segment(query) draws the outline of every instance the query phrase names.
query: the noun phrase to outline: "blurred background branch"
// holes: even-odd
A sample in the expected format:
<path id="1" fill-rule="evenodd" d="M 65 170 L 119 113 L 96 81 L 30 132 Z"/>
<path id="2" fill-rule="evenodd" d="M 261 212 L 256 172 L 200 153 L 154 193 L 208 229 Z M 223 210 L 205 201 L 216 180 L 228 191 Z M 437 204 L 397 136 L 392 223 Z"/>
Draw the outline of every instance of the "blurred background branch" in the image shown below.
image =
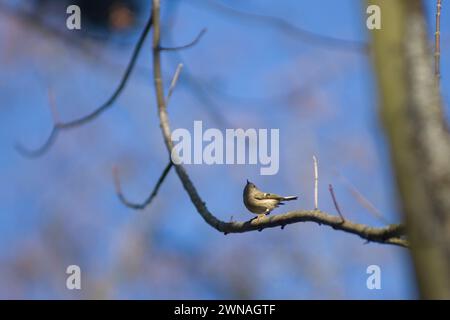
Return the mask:
<path id="1" fill-rule="evenodd" d="M 175 169 L 184 187 L 197 211 L 209 225 L 221 232 L 226 234 L 231 233 L 239 233 L 256 230 L 260 231 L 264 229 L 279 226 L 283 227 L 288 224 L 299 222 L 311 221 L 330 226 L 336 230 L 340 230 L 355 234 L 367 240 L 381 243 L 392 244 L 407 247 L 408 245 L 406 240 L 400 238 L 403 234 L 403 226 L 399 225 L 392 225 L 382 228 L 374 228 L 344 220 L 337 204 L 332 188 L 329 188 L 335 205 L 340 217 L 335 217 L 319 211 L 320 210 L 308 211 L 300 211 L 290 212 L 269 217 L 263 220 L 256 219 L 245 222 L 224 222 L 219 219 L 207 209 L 205 201 L 200 197 L 194 184 L 189 177 L 186 170 L 182 164 L 174 164 Z M 163 136 L 164 142 L 167 148 L 169 155 L 172 155 L 173 143 L 171 136 L 171 131 L 169 123 L 169 119 L 163 85 L 161 61 L 161 51 L 160 41 L 161 37 L 160 14 L 160 0 L 153 0 L 152 12 L 153 22 L 153 60 L 154 80 L 160 125 Z M 173 79 L 178 79 L 180 67 L 178 68 Z M 315 167 L 315 171 L 317 174 L 317 167 Z M 314 157 L 314 162 L 316 165 L 316 160 Z"/>

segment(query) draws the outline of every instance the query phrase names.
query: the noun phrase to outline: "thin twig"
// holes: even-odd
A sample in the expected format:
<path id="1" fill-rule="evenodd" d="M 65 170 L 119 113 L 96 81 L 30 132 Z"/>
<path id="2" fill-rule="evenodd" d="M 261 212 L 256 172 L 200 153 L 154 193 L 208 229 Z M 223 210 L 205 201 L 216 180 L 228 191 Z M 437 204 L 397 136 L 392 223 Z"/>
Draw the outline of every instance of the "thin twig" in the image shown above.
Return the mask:
<path id="1" fill-rule="evenodd" d="M 441 77 L 440 68 L 440 58 L 441 54 L 440 41 L 440 25 L 441 14 L 442 4 L 442 0 L 437 0 L 436 17 L 436 22 L 435 43 L 435 74 L 439 82 Z"/>
<path id="2" fill-rule="evenodd" d="M 314 170 L 314 209 L 317 210 L 318 210 L 318 162 L 316 156 L 313 156 Z"/>
<path id="3" fill-rule="evenodd" d="M 219 1 L 210 0 L 206 1 L 202 0 L 203 1 L 188 1 L 185 3 L 197 5 L 199 4 L 208 6 L 215 10 L 236 18 L 243 19 L 246 23 L 251 22 L 262 24 L 272 27 L 281 31 L 285 35 L 295 37 L 297 41 L 299 39 L 305 43 L 313 45 L 327 47 L 331 49 L 346 50 L 357 52 L 361 52 L 365 54 L 369 53 L 369 44 L 362 42 L 336 38 L 329 36 L 315 33 L 302 28 L 298 27 L 283 19 L 278 17 L 248 12 L 241 11 L 228 6 Z"/>
<path id="4" fill-rule="evenodd" d="M 134 203 L 127 200 L 122 191 L 121 186 L 120 180 L 117 167 L 113 167 L 113 174 L 116 192 L 117 196 L 124 205 L 132 209 L 138 210 L 142 210 L 146 208 L 153 200 L 156 196 L 161 186 L 169 172 L 172 167 L 172 162 L 170 161 L 165 168 L 158 180 L 152 191 L 148 197 L 144 202 L 140 203 Z"/>
<path id="5" fill-rule="evenodd" d="M 189 66 L 185 65 L 183 71 L 183 84 L 190 88 L 189 92 L 196 97 L 209 114 L 210 113 L 214 121 L 222 127 L 230 127 L 225 118 L 226 114 L 222 111 L 223 107 L 216 102 L 220 100 L 220 104 L 234 103 L 241 104 L 245 106 L 252 104 L 259 106 L 263 105 L 267 106 L 280 103 L 280 101 L 288 100 L 292 100 L 293 96 L 297 98 L 309 94 L 312 86 L 327 82 L 335 76 L 337 69 L 345 69 L 345 65 L 340 63 L 339 68 L 327 69 L 328 72 L 318 72 L 308 78 L 306 82 L 299 87 L 297 86 L 291 90 L 286 91 L 269 95 L 252 97 L 248 96 L 238 96 L 224 90 L 219 86 L 213 84 L 209 81 L 205 81 L 197 76 L 189 70 Z M 169 25 L 173 25 L 173 19 L 177 18 L 179 5 L 173 5 L 172 8 L 170 19 L 164 22 L 162 27 Z M 181 52 L 173 52 L 168 58 L 177 63 L 182 63 L 184 59 Z M 171 38 L 172 32 L 165 32 L 165 41 Z M 173 43 L 172 39 L 169 43 Z"/>
<path id="6" fill-rule="evenodd" d="M 329 191 L 331 195 L 335 208 L 342 220 L 343 223 L 345 220 L 342 214 L 336 198 L 335 195 L 333 188 L 331 184 L 329 184 Z"/>
<path id="7" fill-rule="evenodd" d="M 201 40 L 202 36 L 206 33 L 207 29 L 205 28 L 203 28 L 199 33 L 194 40 L 189 43 L 185 45 L 173 47 L 160 47 L 159 50 L 162 51 L 178 51 L 190 48 L 194 46 Z"/>
<path id="8" fill-rule="evenodd" d="M 358 235 L 362 238 L 370 241 L 407 247 L 409 246 L 407 240 L 403 239 L 405 232 L 403 225 L 391 225 L 380 228 L 375 228 L 345 220 L 340 217 L 333 216 L 318 210 L 307 211 L 303 210 L 294 211 L 272 216 L 265 219 L 255 219 L 251 221 L 241 222 L 224 222 L 215 217 L 207 208 L 206 204 L 200 196 L 182 164 L 174 164 L 175 169 L 178 176 L 190 198 L 191 201 L 205 222 L 217 230 L 225 234 L 232 233 L 239 233 L 260 230 L 267 228 L 279 227 L 299 222 L 311 221 L 332 227 L 335 229 Z M 152 13 L 154 22 L 153 35 L 153 72 L 158 111 L 158 115 L 160 119 L 160 125 L 165 145 L 170 155 L 172 153 L 173 145 L 171 138 L 171 132 L 167 110 L 165 103 L 164 89 L 162 85 L 161 70 L 161 59 L 159 47 L 160 39 L 160 0 L 153 0 Z"/>

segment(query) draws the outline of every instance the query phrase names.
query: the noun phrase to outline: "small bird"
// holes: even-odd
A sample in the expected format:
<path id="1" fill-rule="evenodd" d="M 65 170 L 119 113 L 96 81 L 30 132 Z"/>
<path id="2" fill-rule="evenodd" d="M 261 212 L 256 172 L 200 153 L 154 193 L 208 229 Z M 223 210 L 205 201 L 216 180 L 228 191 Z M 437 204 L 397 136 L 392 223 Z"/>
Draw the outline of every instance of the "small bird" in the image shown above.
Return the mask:
<path id="1" fill-rule="evenodd" d="M 249 211 L 253 213 L 258 214 L 258 219 L 266 215 L 270 214 L 271 211 L 279 206 L 284 204 L 283 201 L 288 201 L 295 200 L 299 197 L 295 196 L 289 196 L 285 197 L 275 194 L 262 192 L 254 184 L 247 180 L 247 183 L 244 189 L 243 196 L 244 203 L 246 207 Z"/>

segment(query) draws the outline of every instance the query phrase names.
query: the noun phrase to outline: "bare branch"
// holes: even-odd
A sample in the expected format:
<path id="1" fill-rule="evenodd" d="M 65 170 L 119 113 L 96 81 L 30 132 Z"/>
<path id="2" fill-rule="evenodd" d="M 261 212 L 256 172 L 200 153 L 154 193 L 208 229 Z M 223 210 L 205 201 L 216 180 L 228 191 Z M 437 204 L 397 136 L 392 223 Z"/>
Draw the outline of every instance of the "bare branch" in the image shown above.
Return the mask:
<path id="1" fill-rule="evenodd" d="M 24 146 L 20 143 L 16 144 L 16 150 L 24 156 L 32 158 L 40 156 L 47 152 L 54 143 L 59 133 L 63 131 L 81 126 L 94 120 L 104 112 L 110 108 L 119 96 L 125 87 L 132 71 L 135 65 L 145 39 L 153 24 L 152 17 L 149 18 L 144 28 L 134 49 L 130 60 L 123 76 L 117 88 L 106 102 L 96 109 L 87 115 L 68 122 L 54 122 L 54 125 L 50 134 L 44 143 L 39 147 L 35 149 L 30 149 Z"/>
<path id="2" fill-rule="evenodd" d="M 450 138 L 443 100 L 439 88 L 434 69 L 430 63 L 431 52 L 427 25 L 427 13 L 425 1 L 393 1 L 369 0 L 369 4 L 377 4 L 383 12 L 389 12 L 383 19 L 383 32 L 372 31 L 374 67 L 379 88 L 380 114 L 387 138 L 399 201 L 408 228 L 408 239 L 411 243 L 412 254 L 420 297 L 424 299 L 448 299 L 450 295 L 450 208 L 450 165 Z"/>
<path id="3" fill-rule="evenodd" d="M 205 88 L 202 81 L 196 78 L 196 76 L 189 70 L 188 66 L 183 66 L 183 83 L 192 90 L 188 91 L 195 96 L 195 97 L 210 115 L 217 124 L 222 127 L 229 127 L 229 122 L 226 118 L 226 114 L 223 112 L 221 107 L 211 95 L 211 88 Z M 182 63 L 182 58 L 180 52 L 173 52 L 173 54 L 169 56 L 176 61 Z"/>
<path id="4" fill-rule="evenodd" d="M 318 210 L 318 162 L 316 157 L 314 156 L 313 155 L 314 171 L 314 209 L 317 210 Z"/>
<path id="5" fill-rule="evenodd" d="M 117 167 L 113 167 L 113 174 L 115 185 L 116 193 L 122 203 L 126 206 L 132 209 L 138 210 L 142 210 L 146 208 L 153 200 L 156 196 L 161 186 L 169 172 L 172 167 L 172 162 L 169 162 L 161 175 L 151 193 L 145 201 L 141 203 L 134 203 L 127 200 L 122 191 Z"/>
<path id="6" fill-rule="evenodd" d="M 207 209 L 206 204 L 199 195 L 194 185 L 190 179 L 184 167 L 180 164 L 174 164 L 176 172 L 197 211 L 208 224 L 217 230 L 225 234 L 232 233 L 239 233 L 258 230 L 275 227 L 283 227 L 288 224 L 310 221 L 325 225 L 331 226 L 335 229 L 358 235 L 364 239 L 369 241 L 408 247 L 408 242 L 402 238 L 405 232 L 403 225 L 391 225 L 380 228 L 374 228 L 361 224 L 354 223 L 347 220 L 343 221 L 340 217 L 332 216 L 318 210 L 308 211 L 294 211 L 261 219 L 255 219 L 245 222 L 225 222 L 218 219 Z M 173 147 L 173 143 L 171 139 L 171 131 L 166 107 L 161 75 L 160 36 L 160 0 L 153 0 L 152 12 L 154 24 L 153 33 L 153 72 L 158 111 L 162 133 L 167 150 L 171 154 Z"/>
<path id="7" fill-rule="evenodd" d="M 331 195 L 333 202 L 337 212 L 341 218 L 343 223 L 345 220 L 342 214 L 338 203 L 334 192 L 333 186 L 330 183 L 329 186 L 329 191 Z"/>
<path id="8" fill-rule="evenodd" d="M 440 44 L 440 20 L 441 16 L 442 0 L 437 0 L 436 17 L 436 22 L 435 43 L 435 74 L 439 82 L 441 76 L 440 71 L 440 57 L 441 53 Z"/>
<path id="9" fill-rule="evenodd" d="M 189 43 L 185 45 L 173 47 L 160 47 L 159 50 L 162 51 L 177 51 L 187 49 L 192 47 L 196 45 L 200 40 L 207 30 L 206 28 L 203 28 L 199 33 L 194 40 Z"/>

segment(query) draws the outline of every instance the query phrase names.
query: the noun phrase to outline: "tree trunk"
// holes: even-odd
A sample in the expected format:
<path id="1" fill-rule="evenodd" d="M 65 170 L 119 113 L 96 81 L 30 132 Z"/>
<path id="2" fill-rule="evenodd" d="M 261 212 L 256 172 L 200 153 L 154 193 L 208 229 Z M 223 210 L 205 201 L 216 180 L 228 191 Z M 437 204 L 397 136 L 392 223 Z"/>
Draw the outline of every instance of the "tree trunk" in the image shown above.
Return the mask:
<path id="1" fill-rule="evenodd" d="M 368 0 L 369 4 L 378 5 L 381 9 L 381 30 L 373 30 L 373 53 L 380 97 L 380 113 L 389 144 L 392 163 L 411 246 L 412 254 L 421 297 L 427 299 L 450 299 L 450 139 L 446 124 L 437 80 L 433 68 L 433 55 L 430 51 L 422 1 L 418 0 Z"/>

